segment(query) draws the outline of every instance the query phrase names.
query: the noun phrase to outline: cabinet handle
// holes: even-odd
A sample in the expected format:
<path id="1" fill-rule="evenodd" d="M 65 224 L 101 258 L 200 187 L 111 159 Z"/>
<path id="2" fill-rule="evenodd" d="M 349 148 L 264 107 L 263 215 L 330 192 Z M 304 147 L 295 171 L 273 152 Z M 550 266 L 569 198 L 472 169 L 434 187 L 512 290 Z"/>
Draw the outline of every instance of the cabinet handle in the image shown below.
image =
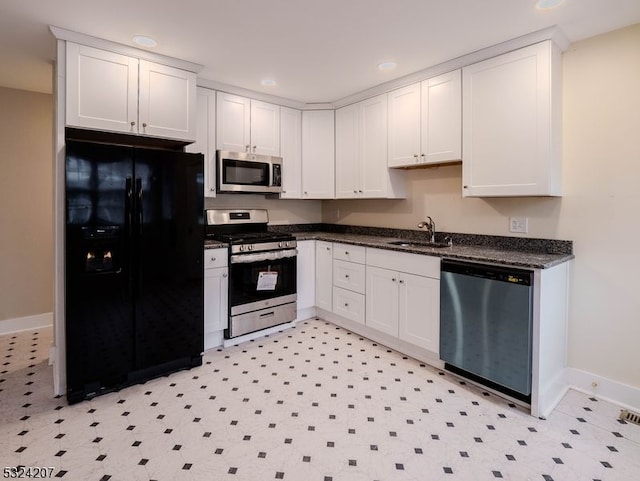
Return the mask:
<path id="1" fill-rule="evenodd" d="M 330 247 L 326 247 L 326 250 L 329 251 L 332 249 Z"/>
<path id="2" fill-rule="evenodd" d="M 134 127 L 136 123 L 135 121 L 131 121 L 130 124 L 133 128 Z"/>
<path id="3" fill-rule="evenodd" d="M 286 190 L 282 190 L 282 193 L 285 194 L 288 192 Z"/>
<path id="4" fill-rule="evenodd" d="M 215 256 L 214 258 L 213 256 L 211 259 L 212 262 L 215 262 L 216 260 Z"/>
<path id="5" fill-rule="evenodd" d="M 352 192 L 356 194 L 359 192 L 356 190 L 355 190 Z"/>
<path id="6" fill-rule="evenodd" d="M 418 154 L 413 154 L 414 159 L 417 161 L 418 159 Z"/>
<path id="7" fill-rule="evenodd" d="M 425 154 L 423 153 L 421 153 L 420 158 L 421 156 L 421 161 L 424 161 L 425 159 Z"/>
<path id="8" fill-rule="evenodd" d="M 305 190 L 304 195 L 308 195 L 308 192 L 306 191 Z"/>
<path id="9" fill-rule="evenodd" d="M 250 148 L 250 146 L 251 145 L 247 144 L 245 146 L 245 151 L 248 152 L 249 152 Z"/>
<path id="10" fill-rule="evenodd" d="M 226 278 L 228 275 L 227 273 L 223 273 L 222 277 Z"/>
<path id="11" fill-rule="evenodd" d="M 252 148 L 253 152 L 254 154 L 256 150 L 256 148 L 258 146 L 255 145 L 254 144 Z"/>
<path id="12" fill-rule="evenodd" d="M 466 189 L 469 187 L 466 185 L 464 185 L 463 188 Z"/>
<path id="13" fill-rule="evenodd" d="M 345 278 L 348 279 L 349 279 L 349 274 L 345 274 Z"/>
<path id="14" fill-rule="evenodd" d="M 396 278 L 392 278 L 392 282 L 396 282 Z"/>
<path id="15" fill-rule="evenodd" d="M 144 129 L 145 128 L 147 127 L 147 123 L 143 123 L 142 125 Z"/>
<path id="16" fill-rule="evenodd" d="M 210 188 L 209 190 L 212 192 L 215 192 L 215 188 L 211 187 Z"/>
<path id="17" fill-rule="evenodd" d="M 404 284 L 404 280 L 400 279 L 402 280 L 399 280 L 400 285 L 401 284 Z"/>
<path id="18" fill-rule="evenodd" d="M 362 193 L 363 191 L 362 190 L 358 190 L 358 193 Z"/>
<path id="19" fill-rule="evenodd" d="M 345 303 L 344 306 L 347 307 L 350 305 L 347 303 Z"/>

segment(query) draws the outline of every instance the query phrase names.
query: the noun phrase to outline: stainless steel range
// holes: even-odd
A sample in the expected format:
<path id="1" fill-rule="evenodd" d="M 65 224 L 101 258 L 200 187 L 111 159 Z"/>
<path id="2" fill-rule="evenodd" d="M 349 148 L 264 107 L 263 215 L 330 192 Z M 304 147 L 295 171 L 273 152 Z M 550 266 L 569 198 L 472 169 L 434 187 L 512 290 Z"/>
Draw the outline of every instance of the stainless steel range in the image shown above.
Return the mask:
<path id="1" fill-rule="evenodd" d="M 297 253 L 295 237 L 289 234 L 268 231 L 268 214 L 266 210 L 207 210 L 206 236 L 229 244 L 229 327 L 225 332 L 225 338 L 232 338 L 277 325 L 295 320 L 297 307 L 296 281 Z"/>

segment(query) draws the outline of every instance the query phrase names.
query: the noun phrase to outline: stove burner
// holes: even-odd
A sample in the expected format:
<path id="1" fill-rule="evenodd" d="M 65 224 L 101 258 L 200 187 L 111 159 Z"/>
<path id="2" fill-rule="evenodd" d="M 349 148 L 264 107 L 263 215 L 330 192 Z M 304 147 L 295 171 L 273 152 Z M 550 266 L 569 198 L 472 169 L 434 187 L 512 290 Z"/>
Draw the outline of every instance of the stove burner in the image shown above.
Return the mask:
<path id="1" fill-rule="evenodd" d="M 258 243 L 265 242 L 275 242 L 280 241 L 293 240 L 295 237 L 289 234 L 272 232 L 241 232 L 243 233 L 224 234 L 214 235 L 214 239 L 232 244 Z"/>

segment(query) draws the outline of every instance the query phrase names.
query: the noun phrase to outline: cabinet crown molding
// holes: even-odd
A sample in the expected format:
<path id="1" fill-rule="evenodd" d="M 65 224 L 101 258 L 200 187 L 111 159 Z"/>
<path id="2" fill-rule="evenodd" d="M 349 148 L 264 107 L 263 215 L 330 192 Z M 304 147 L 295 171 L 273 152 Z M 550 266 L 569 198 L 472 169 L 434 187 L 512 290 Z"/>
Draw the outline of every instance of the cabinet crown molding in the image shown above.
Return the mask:
<path id="1" fill-rule="evenodd" d="M 203 69 L 202 65 L 136 48 L 85 34 L 50 25 L 49 29 L 53 35 L 58 40 L 68 41 L 124 55 L 130 56 L 164 65 L 173 67 L 192 72 L 197 73 Z"/>

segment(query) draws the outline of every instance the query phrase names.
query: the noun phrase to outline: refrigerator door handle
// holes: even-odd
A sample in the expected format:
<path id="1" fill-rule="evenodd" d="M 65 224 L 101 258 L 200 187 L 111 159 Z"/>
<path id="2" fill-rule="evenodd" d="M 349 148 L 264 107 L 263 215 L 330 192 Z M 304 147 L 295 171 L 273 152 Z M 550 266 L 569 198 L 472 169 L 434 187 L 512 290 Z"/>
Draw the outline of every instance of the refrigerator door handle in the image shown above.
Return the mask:
<path id="1" fill-rule="evenodd" d="M 125 191 L 126 189 L 125 210 L 125 229 L 128 235 L 130 231 L 132 223 L 132 201 L 133 193 L 132 178 L 128 176 L 126 178 Z"/>
<path id="2" fill-rule="evenodd" d="M 136 180 L 136 199 L 137 197 L 136 206 L 137 214 L 138 230 L 138 234 L 141 236 L 143 232 L 143 208 L 142 204 L 143 198 L 143 193 L 142 182 L 141 178 L 137 177 Z"/>

